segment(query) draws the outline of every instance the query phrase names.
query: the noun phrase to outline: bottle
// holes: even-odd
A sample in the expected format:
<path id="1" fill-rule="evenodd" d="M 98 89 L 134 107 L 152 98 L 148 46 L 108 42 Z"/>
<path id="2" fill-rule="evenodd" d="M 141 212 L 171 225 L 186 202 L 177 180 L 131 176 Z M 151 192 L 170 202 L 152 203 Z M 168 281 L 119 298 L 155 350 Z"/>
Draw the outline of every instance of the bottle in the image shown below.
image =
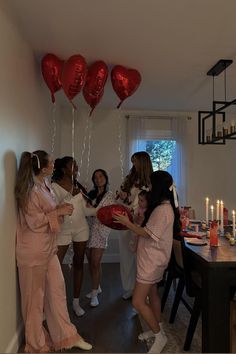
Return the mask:
<path id="1" fill-rule="evenodd" d="M 217 226 L 217 222 L 218 221 L 214 220 L 211 222 L 210 229 L 210 246 L 218 246 L 218 241 Z"/>

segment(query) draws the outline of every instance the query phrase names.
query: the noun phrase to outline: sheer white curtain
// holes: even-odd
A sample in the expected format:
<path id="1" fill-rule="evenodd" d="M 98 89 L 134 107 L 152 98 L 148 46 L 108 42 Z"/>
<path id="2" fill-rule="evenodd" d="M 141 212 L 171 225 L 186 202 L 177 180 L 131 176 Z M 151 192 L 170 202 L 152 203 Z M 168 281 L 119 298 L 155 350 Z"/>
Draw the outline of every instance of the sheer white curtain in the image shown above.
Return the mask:
<path id="1" fill-rule="evenodd" d="M 144 129 L 144 118 L 130 117 L 128 117 L 127 128 L 127 140 L 128 148 L 127 167 L 128 171 L 131 167 L 131 158 L 132 154 L 136 152 L 145 150 L 145 144 L 143 140 L 143 134 L 142 136 Z"/>
<path id="2" fill-rule="evenodd" d="M 128 118 L 127 129 L 128 156 L 127 167 L 129 169 L 131 165 L 130 158 L 134 152 L 146 150 L 146 140 L 162 140 L 169 139 L 177 141 L 171 166 L 168 168 L 168 172 L 172 175 L 178 191 L 180 205 L 186 205 L 187 195 L 186 196 L 187 184 L 186 172 L 187 162 L 186 130 L 187 118 L 183 117 L 150 117 L 152 118 L 132 116 Z M 145 121 L 148 119 L 155 120 L 155 129 L 151 131 L 145 128 Z M 169 125 L 168 130 L 159 129 L 159 125 L 163 127 L 163 121 L 168 121 Z"/>
<path id="3" fill-rule="evenodd" d="M 172 136 L 176 143 L 176 147 L 173 158 L 172 167 L 172 171 L 170 171 L 175 181 L 179 197 L 179 201 L 182 206 L 186 205 L 187 195 L 187 173 L 186 169 L 188 164 L 187 163 L 187 146 L 186 142 L 187 126 L 187 118 L 183 117 L 177 118 L 171 118 Z"/>

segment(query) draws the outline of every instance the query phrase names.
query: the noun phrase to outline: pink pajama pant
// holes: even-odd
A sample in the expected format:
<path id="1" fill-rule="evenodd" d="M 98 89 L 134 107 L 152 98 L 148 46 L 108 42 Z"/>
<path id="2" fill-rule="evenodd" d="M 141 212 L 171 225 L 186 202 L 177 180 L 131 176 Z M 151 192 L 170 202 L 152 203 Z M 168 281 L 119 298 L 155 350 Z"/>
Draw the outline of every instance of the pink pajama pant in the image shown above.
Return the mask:
<path id="1" fill-rule="evenodd" d="M 54 349 L 57 350 L 72 346 L 81 338 L 77 332 L 76 328 L 70 321 L 67 308 L 65 286 L 64 280 L 60 265 L 56 254 L 47 265 L 41 266 L 19 266 L 19 278 L 21 293 L 21 299 L 22 313 L 25 326 L 25 342 L 26 340 L 25 352 L 46 352 Z M 45 313 L 49 334 L 43 326 L 43 313 Z"/>

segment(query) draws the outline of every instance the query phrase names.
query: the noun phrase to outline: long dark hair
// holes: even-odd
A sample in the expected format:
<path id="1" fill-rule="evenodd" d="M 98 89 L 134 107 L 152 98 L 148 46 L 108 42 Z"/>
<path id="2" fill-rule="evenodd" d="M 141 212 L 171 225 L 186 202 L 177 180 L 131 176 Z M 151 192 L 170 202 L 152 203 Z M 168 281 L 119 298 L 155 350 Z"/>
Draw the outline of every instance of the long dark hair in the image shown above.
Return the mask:
<path id="1" fill-rule="evenodd" d="M 68 165 L 69 163 L 73 163 L 73 158 L 69 156 L 65 156 L 62 158 L 57 158 L 54 163 L 54 169 L 52 177 L 52 181 L 55 182 L 57 182 L 63 179 L 65 172 L 64 174 L 64 170 Z"/>
<path id="2" fill-rule="evenodd" d="M 52 177 L 52 182 L 54 182 L 56 183 L 62 180 L 65 174 L 64 169 L 67 167 L 69 163 L 73 163 L 74 160 L 73 157 L 69 156 L 65 156 L 62 158 L 57 158 L 54 163 L 54 169 Z M 85 188 L 80 184 L 76 178 L 73 178 L 73 184 L 81 190 L 85 196 L 87 196 L 87 192 Z"/>
<path id="3" fill-rule="evenodd" d="M 173 178 L 168 172 L 159 170 L 151 173 L 151 185 L 152 187 L 149 198 L 149 202 L 147 210 L 145 213 L 145 218 L 142 226 L 145 226 L 150 216 L 153 211 L 157 206 L 162 204 L 166 200 L 170 201 L 174 214 L 174 223 L 173 228 L 174 236 L 178 234 L 181 230 L 181 226 L 179 208 L 175 207 L 173 192 L 169 189 L 173 183 Z"/>
<path id="4" fill-rule="evenodd" d="M 129 173 L 126 177 L 123 184 L 123 188 L 125 188 L 125 190 L 130 191 L 133 186 L 135 185 L 135 186 L 140 188 L 144 186 L 148 187 L 150 184 L 150 177 L 153 171 L 153 169 L 151 159 L 149 154 L 145 151 L 135 152 L 131 157 L 131 161 L 134 159 L 138 161 L 138 168 L 134 167 L 133 165 Z"/>
<path id="5" fill-rule="evenodd" d="M 95 200 L 94 208 L 95 207 L 97 207 L 101 201 L 108 190 L 109 181 L 107 172 L 105 170 L 101 169 L 98 169 L 94 171 L 92 177 L 92 181 L 94 186 L 92 190 L 88 193 L 88 197 L 92 200 L 96 199 Z M 96 186 L 95 179 L 95 175 L 97 172 L 101 172 L 105 178 L 106 182 L 105 184 L 103 194 L 102 192 L 99 196 L 98 193 L 98 187 Z"/>
<path id="6" fill-rule="evenodd" d="M 34 184 L 33 176 L 39 175 L 42 169 L 47 167 L 49 160 L 49 156 L 47 152 L 41 150 L 37 150 L 32 153 L 26 151 L 22 153 L 21 157 L 18 171 L 16 177 L 15 191 L 15 195 L 17 203 L 18 208 L 23 209 L 21 210 L 26 211 L 28 202 L 29 196 Z"/>

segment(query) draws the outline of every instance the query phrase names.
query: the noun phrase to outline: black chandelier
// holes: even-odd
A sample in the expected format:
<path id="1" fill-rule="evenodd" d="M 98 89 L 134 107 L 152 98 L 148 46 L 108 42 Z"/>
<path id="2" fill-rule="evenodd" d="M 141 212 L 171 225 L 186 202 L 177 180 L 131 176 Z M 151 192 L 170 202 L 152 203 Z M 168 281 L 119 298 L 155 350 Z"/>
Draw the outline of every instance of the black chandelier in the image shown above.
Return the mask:
<path id="1" fill-rule="evenodd" d="M 225 109 L 233 105 L 236 105 L 236 99 L 229 101 L 226 100 L 226 68 L 232 64 L 233 60 L 220 59 L 206 74 L 213 77 L 213 94 L 212 111 L 198 111 L 198 144 L 225 144 L 227 139 L 236 139 L 236 127 L 234 122 L 231 122 L 230 129 L 228 127 L 225 123 Z M 224 80 L 225 96 L 225 101 L 214 101 L 214 77 L 219 75 L 223 70 L 225 74 Z"/>

